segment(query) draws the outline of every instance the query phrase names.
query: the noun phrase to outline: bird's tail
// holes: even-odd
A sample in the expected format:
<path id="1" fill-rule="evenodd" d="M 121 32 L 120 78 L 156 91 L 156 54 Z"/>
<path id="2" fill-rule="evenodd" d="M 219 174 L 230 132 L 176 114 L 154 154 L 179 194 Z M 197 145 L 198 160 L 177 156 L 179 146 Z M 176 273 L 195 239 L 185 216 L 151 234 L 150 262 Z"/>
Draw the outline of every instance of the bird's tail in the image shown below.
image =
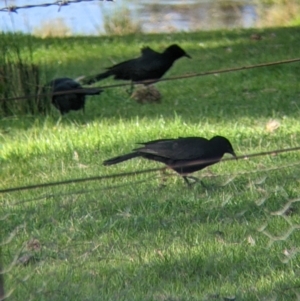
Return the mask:
<path id="1" fill-rule="evenodd" d="M 82 89 L 81 89 L 77 91 L 76 90 L 76 94 L 92 95 L 97 95 L 101 94 L 104 90 L 103 90 L 99 88 L 84 88 Z"/>
<path id="2" fill-rule="evenodd" d="M 106 72 L 91 76 L 86 77 L 80 80 L 81 83 L 83 84 L 87 84 L 89 85 L 106 78 L 110 76 L 111 74 L 109 70 L 107 71 Z"/>
<path id="3" fill-rule="evenodd" d="M 117 164 L 122 162 L 133 158 L 141 156 L 140 155 L 140 154 L 136 152 L 132 152 L 134 153 L 131 153 L 124 155 L 112 158 L 104 161 L 103 164 L 103 165 L 107 166 Z"/>

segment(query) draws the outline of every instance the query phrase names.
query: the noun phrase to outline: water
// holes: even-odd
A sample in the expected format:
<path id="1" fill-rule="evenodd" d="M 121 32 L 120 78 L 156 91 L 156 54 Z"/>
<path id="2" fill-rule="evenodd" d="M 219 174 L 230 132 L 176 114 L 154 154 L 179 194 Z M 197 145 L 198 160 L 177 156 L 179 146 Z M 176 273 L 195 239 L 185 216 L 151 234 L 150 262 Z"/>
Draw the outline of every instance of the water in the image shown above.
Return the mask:
<path id="1" fill-rule="evenodd" d="M 34 32 L 48 21 L 48 27 L 54 24 L 54 20 L 60 18 L 70 30 L 71 34 L 76 34 L 97 35 L 104 32 L 103 20 L 105 14 L 110 15 L 116 13 L 125 7 L 129 9 L 133 19 L 140 23 L 144 32 L 164 32 L 177 31 L 206 30 L 224 28 L 229 29 L 239 27 L 246 28 L 255 26 L 257 19 L 256 7 L 253 0 L 232 1 L 221 1 L 213 0 L 204 2 L 199 0 L 157 0 L 149 1 L 143 0 L 139 1 L 135 0 L 115 0 L 115 2 L 98 1 L 75 3 L 63 7 L 58 12 L 58 6 L 26 9 L 18 10 L 18 14 L 4 12 L 0 12 L 0 31 L 20 31 L 28 33 Z M 39 4 L 52 1 L 57 2 L 54 0 L 0 0 L 0 8 L 13 4 L 19 6 L 30 4 Z"/>
<path id="2" fill-rule="evenodd" d="M 229 29 L 239 27 L 246 28 L 255 26 L 257 18 L 256 8 L 252 1 L 229 1 L 225 2 L 211 1 L 207 2 L 191 1 L 159 1 L 159 3 L 140 2 L 136 4 L 137 8 L 134 16 L 142 25 L 143 32 L 179 31 L 202 30 L 207 30 L 223 28 Z"/>

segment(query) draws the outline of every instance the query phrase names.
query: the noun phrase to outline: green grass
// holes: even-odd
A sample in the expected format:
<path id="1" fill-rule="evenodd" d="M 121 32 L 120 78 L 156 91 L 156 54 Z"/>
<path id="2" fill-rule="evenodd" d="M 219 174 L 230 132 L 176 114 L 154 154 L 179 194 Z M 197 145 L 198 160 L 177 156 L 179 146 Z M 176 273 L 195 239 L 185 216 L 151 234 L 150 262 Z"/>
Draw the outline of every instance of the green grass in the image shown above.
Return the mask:
<path id="1" fill-rule="evenodd" d="M 296 229 L 284 237 L 288 231 L 299 224 L 299 204 L 293 201 L 290 214 L 274 214 L 290 201 L 299 197 L 300 156 L 297 152 L 244 160 L 223 162 L 197 173 L 207 185 L 207 190 L 198 184 L 189 190 L 179 176 L 168 176 L 162 189 L 158 173 L 1 194 L 1 236 L 6 292 L 11 294 L 8 300 L 216 300 L 224 300 L 234 296 L 238 300 L 295 300 L 299 290 L 299 233 Z M 183 136 L 201 136 L 209 138 L 216 134 L 228 137 L 239 155 L 300 145 L 299 92 L 299 63 L 183 80 L 163 82 L 156 84 L 163 96 L 161 104 L 138 104 L 128 97 L 124 88 L 108 89 L 102 95 L 88 98 L 85 115 L 74 111 L 60 119 L 55 109 L 48 117 L 26 116 L 5 117 L 0 120 L 0 164 L 1 188 L 132 171 L 162 166 L 139 158 L 110 168 L 102 166 L 103 160 L 131 150 L 136 143 L 154 139 Z M 166 75 L 170 76 L 275 61 L 299 57 L 300 35 L 299 28 L 279 28 L 261 31 L 262 41 L 250 40 L 251 30 L 224 31 L 117 37 L 82 37 L 44 40 L 23 36 L 5 36 L 23 46 L 24 56 L 30 52 L 26 46 L 31 45 L 33 62 L 42 66 L 49 77 L 91 75 L 114 63 L 139 55 L 139 48 L 148 45 L 160 51 L 171 43 L 179 43 L 194 59 L 180 59 Z M 271 118 L 280 122 L 280 127 L 271 133 L 266 130 L 266 124 Z M 35 251 L 28 250 L 27 242 L 36 238 L 42 246 Z M 17 259 L 25 255 L 34 256 L 27 265 L 19 264 Z M 115 83 L 111 78 L 98 85 Z"/>

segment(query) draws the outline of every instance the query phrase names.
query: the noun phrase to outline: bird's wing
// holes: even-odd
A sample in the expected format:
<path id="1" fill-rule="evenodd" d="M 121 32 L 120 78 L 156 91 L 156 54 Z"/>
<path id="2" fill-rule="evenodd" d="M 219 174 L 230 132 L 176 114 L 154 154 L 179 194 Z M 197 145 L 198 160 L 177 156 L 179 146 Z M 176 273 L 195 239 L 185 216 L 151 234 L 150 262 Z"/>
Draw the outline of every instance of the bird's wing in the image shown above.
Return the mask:
<path id="1" fill-rule="evenodd" d="M 174 60 L 167 56 L 163 54 L 156 52 L 149 48 L 150 49 L 144 50 L 143 54 L 139 59 L 138 63 L 141 71 L 142 72 L 147 75 L 147 79 L 154 79 L 161 78 L 164 74 L 172 65 L 174 61 Z"/>
<path id="2" fill-rule="evenodd" d="M 136 62 L 140 59 L 138 58 L 134 59 L 133 59 L 122 62 L 107 68 L 110 74 L 115 76 L 115 79 L 131 80 L 137 76 L 135 75 L 139 73 L 138 72 L 139 64 Z"/>
<path id="3" fill-rule="evenodd" d="M 161 77 L 169 68 L 172 64 L 159 53 L 154 51 L 148 47 L 142 50 L 142 55 L 137 58 L 125 61 L 108 68 L 109 72 L 115 75 L 115 79 L 126 79 L 136 81 L 140 81 L 150 79 L 156 79 Z"/>
<path id="4" fill-rule="evenodd" d="M 128 62 L 130 62 L 134 60 L 138 59 L 144 56 L 148 56 L 147 57 L 159 54 L 159 53 L 150 48 L 151 47 L 146 46 L 141 49 L 141 55 L 140 57 L 128 60 L 125 61 L 114 65 L 111 67 L 110 67 L 106 69 L 110 69 L 110 68 L 119 66 Z"/>
<path id="5" fill-rule="evenodd" d="M 80 84 L 72 79 L 70 78 L 58 78 L 53 80 L 46 85 L 52 88 L 53 92 L 60 92 L 70 90 L 80 89 L 82 88 Z"/>
<path id="6" fill-rule="evenodd" d="M 147 46 L 145 48 L 144 46 L 141 50 L 141 55 L 143 56 L 147 56 L 156 55 L 159 53 L 155 51 L 154 50 Z"/>
<path id="7" fill-rule="evenodd" d="M 60 91 L 64 91 L 73 90 L 82 89 L 81 85 L 78 83 L 72 80 L 68 80 L 70 81 L 66 81 L 62 83 L 58 84 L 54 87 L 54 91 L 56 92 Z"/>
<path id="8" fill-rule="evenodd" d="M 65 83 L 71 81 L 73 81 L 73 79 L 65 77 L 63 78 L 57 78 L 50 81 L 47 85 L 48 86 L 55 88 L 57 86 Z"/>
<path id="9" fill-rule="evenodd" d="M 136 151 L 142 153 L 155 155 L 173 160 L 185 160 L 200 159 L 204 156 L 207 151 L 208 144 L 208 140 L 204 138 L 198 137 L 185 137 L 187 138 L 169 139 L 165 139 L 152 141 L 145 143 L 144 147 L 136 149 Z"/>
<path id="10" fill-rule="evenodd" d="M 137 58 L 132 59 L 116 64 L 111 67 L 106 68 L 110 70 L 114 69 L 115 70 L 121 68 L 127 68 L 133 70 L 138 70 L 138 69 L 147 71 L 156 70 L 157 68 L 161 66 L 161 54 L 153 50 L 149 47 L 145 47 L 141 49 L 141 56 Z"/>
<path id="11" fill-rule="evenodd" d="M 127 60 L 106 68 L 108 70 L 115 70 L 120 68 L 124 68 L 130 66 L 130 65 L 134 65 L 136 60 L 140 59 L 139 58 L 135 58 L 133 59 Z"/>
<path id="12" fill-rule="evenodd" d="M 164 60 L 159 53 L 155 53 L 157 54 L 152 54 L 148 56 L 146 55 L 140 57 L 136 63 L 135 67 L 132 69 L 132 73 L 135 75 L 132 79 L 136 78 L 137 79 L 133 81 L 139 81 L 143 80 L 156 79 L 161 78 L 164 74 L 170 67 L 171 66 L 168 61 Z"/>

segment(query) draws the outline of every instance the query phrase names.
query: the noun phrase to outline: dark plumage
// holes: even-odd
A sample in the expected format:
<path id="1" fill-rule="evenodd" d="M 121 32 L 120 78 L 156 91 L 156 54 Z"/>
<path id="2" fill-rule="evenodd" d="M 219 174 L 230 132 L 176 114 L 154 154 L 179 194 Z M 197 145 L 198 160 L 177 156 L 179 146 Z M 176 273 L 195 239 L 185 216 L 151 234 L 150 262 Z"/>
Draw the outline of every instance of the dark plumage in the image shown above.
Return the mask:
<path id="1" fill-rule="evenodd" d="M 108 71 L 99 74 L 82 80 L 82 82 L 87 84 L 91 84 L 95 82 L 106 78 L 110 76 L 114 76 L 114 79 L 129 80 L 136 82 L 146 80 L 157 79 L 161 78 L 164 74 L 173 64 L 176 60 L 184 56 L 191 58 L 180 46 L 174 44 L 165 49 L 164 53 L 159 53 L 151 49 L 150 47 L 146 47 L 141 50 L 141 56 L 137 58 L 133 59 L 120 63 L 108 68 L 107 67 Z"/>
<path id="2" fill-rule="evenodd" d="M 188 178 L 194 178 L 186 176 L 189 174 L 202 169 L 208 166 L 219 162 L 225 153 L 228 153 L 236 157 L 235 153 L 231 144 L 227 138 L 220 136 L 215 136 L 209 140 L 201 137 L 190 137 L 174 139 L 165 139 L 150 141 L 151 142 L 141 143 L 145 146 L 134 149 L 132 153 L 127 154 L 110 159 L 103 162 L 104 165 L 113 165 L 137 157 L 142 157 L 151 160 L 157 161 L 165 164 L 170 168 L 174 170 L 184 178 L 185 182 L 189 184 Z"/>
<path id="3" fill-rule="evenodd" d="M 51 88 L 51 93 L 69 91 L 76 90 L 75 92 L 57 95 L 52 95 L 52 104 L 60 111 L 62 115 L 69 112 L 71 110 L 77 110 L 84 109 L 85 103 L 85 95 L 96 95 L 100 94 L 103 90 L 96 88 L 84 88 L 77 82 L 70 78 L 58 78 L 53 80 L 46 85 Z"/>

